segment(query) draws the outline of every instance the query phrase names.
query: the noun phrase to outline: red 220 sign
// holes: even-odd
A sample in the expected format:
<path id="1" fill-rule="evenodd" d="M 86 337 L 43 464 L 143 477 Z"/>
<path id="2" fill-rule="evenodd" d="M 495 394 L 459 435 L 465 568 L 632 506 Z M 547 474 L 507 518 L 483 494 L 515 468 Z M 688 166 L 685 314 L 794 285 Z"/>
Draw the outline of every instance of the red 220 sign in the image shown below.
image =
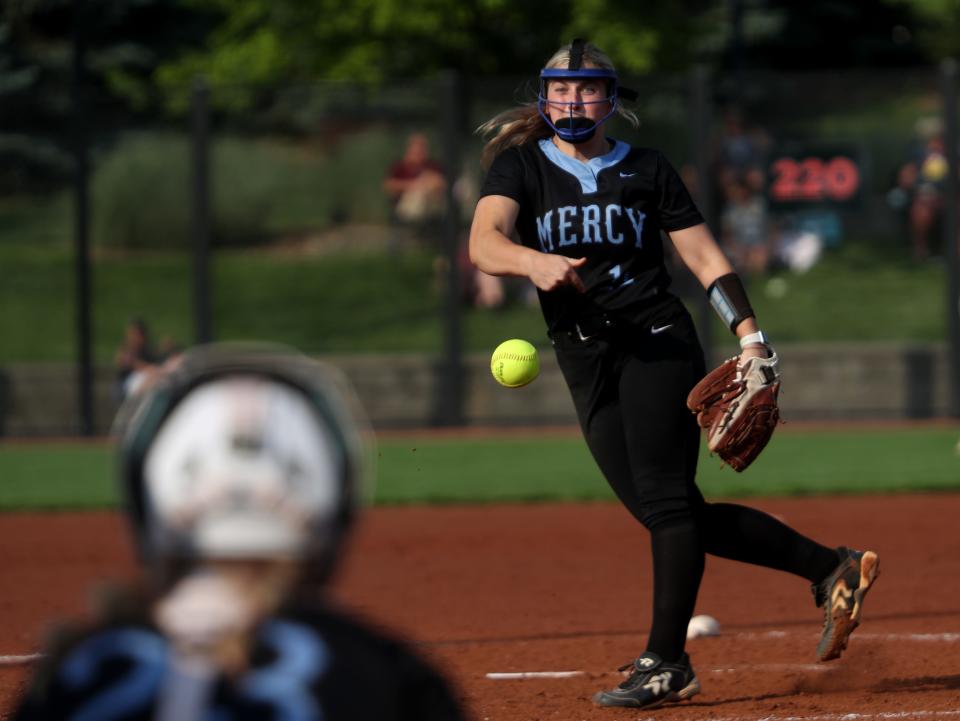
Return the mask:
<path id="1" fill-rule="evenodd" d="M 782 157 L 773 162 L 771 166 L 772 177 L 769 192 L 771 201 L 783 203 L 832 201 L 839 202 L 850 200 L 858 191 L 860 184 L 860 175 L 856 164 L 849 157 L 837 156 L 827 160 L 815 157 L 796 158 Z"/>

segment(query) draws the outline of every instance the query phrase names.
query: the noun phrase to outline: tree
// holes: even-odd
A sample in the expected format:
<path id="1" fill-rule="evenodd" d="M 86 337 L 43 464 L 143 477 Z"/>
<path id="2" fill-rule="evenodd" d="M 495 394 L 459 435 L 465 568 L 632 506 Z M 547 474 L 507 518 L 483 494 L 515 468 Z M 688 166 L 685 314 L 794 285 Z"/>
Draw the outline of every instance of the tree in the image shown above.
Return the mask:
<path id="1" fill-rule="evenodd" d="M 182 9 L 172 0 L 14 0 L 0 5 L 0 150 L 0 190 L 7 192 L 40 192 L 58 185 L 68 178 L 72 165 L 68 152 L 73 125 L 72 113 L 73 51 L 76 30 L 82 33 L 87 59 L 82 91 L 88 127 L 105 134 L 134 118 L 146 116 L 157 107 L 153 78 L 155 67 L 181 51 L 182 47 L 203 38 L 209 26 L 207 15 Z"/>
<path id="2" fill-rule="evenodd" d="M 899 0 L 810 0 L 800 3 L 783 0 L 730 0 L 727 4 L 733 17 L 735 8 L 742 8 L 742 45 L 728 41 L 717 58 L 721 67 L 732 69 L 738 66 L 767 70 L 796 70 L 916 66 L 929 60 L 909 29 L 919 25 L 917 16 L 909 5 Z M 737 31 L 727 21 L 732 38 Z"/>
<path id="3" fill-rule="evenodd" d="M 938 60 L 948 57 L 960 57 L 960 0 L 903 0 L 912 9 L 919 21 L 916 28 L 907 29 L 932 60 Z"/>
<path id="4" fill-rule="evenodd" d="M 575 33 L 593 40 L 610 52 L 626 72 L 648 72 L 663 64 L 683 65 L 689 34 L 695 31 L 697 14 L 714 3 L 704 0 L 687 0 L 652 8 L 625 0 L 532 0 L 522 3 L 505 0 L 356 0 L 350 3 L 334 0 L 305 3 L 294 0 L 183 0 L 195 10 L 218 13 L 222 21 L 203 46 L 190 51 L 159 69 L 158 80 L 169 92 L 188 88 L 191 77 L 202 72 L 217 86 L 252 86 L 328 79 L 372 83 L 431 75 L 441 68 L 454 68 L 465 74 L 483 76 L 528 74 L 536 71 L 561 43 L 568 42 Z"/>

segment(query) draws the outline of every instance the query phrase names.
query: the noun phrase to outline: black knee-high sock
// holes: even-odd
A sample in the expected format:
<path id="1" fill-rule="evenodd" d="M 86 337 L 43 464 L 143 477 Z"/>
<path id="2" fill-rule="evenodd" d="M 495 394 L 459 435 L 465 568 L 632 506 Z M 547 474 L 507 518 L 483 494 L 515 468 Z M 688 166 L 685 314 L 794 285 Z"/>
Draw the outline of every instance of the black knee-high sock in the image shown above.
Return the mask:
<path id="1" fill-rule="evenodd" d="M 839 561 L 836 550 L 822 545 L 806 537 L 769 515 L 755 509 L 734 504 L 715 503 L 702 505 L 698 510 L 703 547 L 707 553 L 725 558 L 785 571 L 805 578 L 816 584 L 833 571 Z"/>
<path id="2" fill-rule="evenodd" d="M 651 529 L 654 576 L 654 603 L 652 627 L 648 641 L 647 650 L 655 653 L 668 662 L 678 661 L 683 653 L 688 623 L 693 612 L 704 568 L 704 553 L 696 523 L 693 519 L 685 519 Z"/>

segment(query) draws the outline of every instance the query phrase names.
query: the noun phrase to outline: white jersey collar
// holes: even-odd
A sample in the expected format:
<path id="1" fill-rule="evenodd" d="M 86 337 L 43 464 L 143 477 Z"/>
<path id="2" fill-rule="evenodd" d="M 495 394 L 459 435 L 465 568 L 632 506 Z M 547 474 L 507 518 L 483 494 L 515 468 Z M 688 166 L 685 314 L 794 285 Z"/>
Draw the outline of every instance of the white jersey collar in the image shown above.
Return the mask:
<path id="1" fill-rule="evenodd" d="M 539 140 L 539 147 L 544 154 L 553 164 L 577 178 L 581 185 L 582 191 L 586 194 L 595 193 L 597 189 L 597 175 L 603 170 L 618 164 L 628 153 L 631 147 L 627 143 L 610 138 L 614 145 L 608 153 L 583 161 L 571 157 L 561 152 L 553 143 L 550 138 Z"/>

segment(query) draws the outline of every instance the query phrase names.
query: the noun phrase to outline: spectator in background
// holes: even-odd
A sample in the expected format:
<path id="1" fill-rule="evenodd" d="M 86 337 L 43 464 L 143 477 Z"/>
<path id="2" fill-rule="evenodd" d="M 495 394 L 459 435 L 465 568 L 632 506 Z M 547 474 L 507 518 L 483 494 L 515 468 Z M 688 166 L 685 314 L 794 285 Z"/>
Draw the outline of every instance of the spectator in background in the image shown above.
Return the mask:
<path id="1" fill-rule="evenodd" d="M 765 182 L 766 164 L 770 143 L 768 133 L 758 126 L 748 126 L 744 120 L 742 111 L 737 107 L 727 108 L 723 118 L 723 126 L 717 147 L 715 161 L 717 178 L 721 190 L 731 179 L 738 178 L 751 184 L 755 191 L 762 190 Z"/>
<path id="2" fill-rule="evenodd" d="M 730 175 L 723 188 L 724 204 L 721 216 L 721 245 L 735 267 L 741 272 L 752 275 L 758 275 L 766 272 L 771 258 L 772 242 L 771 226 L 765 198 L 762 189 L 762 182 L 760 189 L 756 189 L 756 179 L 752 184 L 749 179 Z"/>
<path id="3" fill-rule="evenodd" d="M 766 201 L 766 165 L 770 142 L 768 134 L 759 126 L 746 124 L 741 108 L 731 107 L 724 112 L 722 129 L 714 159 L 720 215 L 720 241 L 722 247 L 737 269 L 747 274 L 762 274 L 768 269 L 772 253 L 773 239 L 769 212 Z"/>
<path id="4" fill-rule="evenodd" d="M 128 322 L 125 329 L 123 341 L 115 354 L 114 363 L 116 371 L 117 395 L 118 399 L 124 398 L 136 391 L 156 370 L 163 359 L 153 345 L 147 323 L 143 319 L 135 317 Z"/>
<path id="5" fill-rule="evenodd" d="M 937 118 L 922 118 L 916 122 L 917 135 L 920 141 L 910 153 L 908 160 L 899 168 L 896 186 L 887 197 L 893 208 L 906 210 L 909 221 L 910 242 L 914 258 L 919 261 L 925 260 L 931 256 L 931 236 L 941 217 L 944 201 L 943 194 L 948 169 L 941 121 Z"/>
<path id="6" fill-rule="evenodd" d="M 497 276 L 490 275 L 480 270 L 470 261 L 468 246 L 469 229 L 473 211 L 479 199 L 479 189 L 476 177 L 469 166 L 465 166 L 464 170 L 454 183 L 453 192 L 460 209 L 461 233 L 457 260 L 460 271 L 462 295 L 465 302 L 478 308 L 490 310 L 502 307 L 507 300 L 507 290 L 503 279 Z"/>
<path id="7" fill-rule="evenodd" d="M 422 132 L 409 135 L 402 158 L 391 165 L 383 182 L 383 188 L 391 203 L 391 223 L 411 225 L 417 228 L 421 233 L 426 232 L 441 218 L 445 207 L 446 178 L 441 165 L 431 158 L 428 139 Z"/>
<path id="8" fill-rule="evenodd" d="M 116 398 L 120 400 L 134 394 L 154 381 L 158 375 L 172 369 L 179 361 L 181 352 L 174 340 L 166 336 L 161 343 L 161 350 L 157 350 L 153 345 L 148 325 L 142 318 L 134 317 L 127 324 L 122 342 L 115 354 L 114 363 L 116 371 Z"/>
<path id="9" fill-rule="evenodd" d="M 408 138 L 403 157 L 389 168 L 383 187 L 391 202 L 391 223 L 411 226 L 427 241 L 436 240 L 440 234 L 439 226 L 446 208 L 446 176 L 440 164 L 431 158 L 428 137 L 422 133 L 413 133 Z M 463 301 L 482 309 L 496 309 L 507 300 L 503 282 L 500 278 L 483 273 L 470 263 L 466 242 L 469 225 L 461 227 L 462 236 L 457 258 Z M 466 168 L 454 181 L 453 194 L 461 209 L 461 220 L 470 219 L 478 197 L 477 181 Z M 445 282 L 448 265 L 446 256 L 441 254 L 434 260 L 435 282 L 439 290 Z M 398 244 L 394 239 L 392 245 L 395 251 Z"/>

